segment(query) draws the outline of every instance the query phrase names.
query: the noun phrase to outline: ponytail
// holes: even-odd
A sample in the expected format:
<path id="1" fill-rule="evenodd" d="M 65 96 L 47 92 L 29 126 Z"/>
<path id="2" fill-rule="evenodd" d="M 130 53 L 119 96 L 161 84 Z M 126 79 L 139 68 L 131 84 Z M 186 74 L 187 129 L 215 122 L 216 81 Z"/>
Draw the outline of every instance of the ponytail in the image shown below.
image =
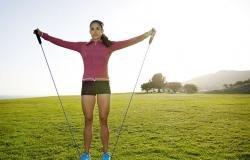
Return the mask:
<path id="1" fill-rule="evenodd" d="M 111 42 L 105 34 L 102 34 L 101 39 L 103 43 L 106 47 L 109 47 L 113 44 L 112 41 Z"/>

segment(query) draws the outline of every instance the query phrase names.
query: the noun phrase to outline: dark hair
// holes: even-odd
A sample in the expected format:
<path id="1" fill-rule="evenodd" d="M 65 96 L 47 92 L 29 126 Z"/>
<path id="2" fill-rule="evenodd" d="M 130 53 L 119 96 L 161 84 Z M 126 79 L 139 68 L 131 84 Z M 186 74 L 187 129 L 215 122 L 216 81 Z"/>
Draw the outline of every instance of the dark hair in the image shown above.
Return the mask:
<path id="1" fill-rule="evenodd" d="M 108 39 L 108 37 L 104 34 L 102 34 L 101 39 L 103 43 L 106 47 L 109 47 L 114 43 Z M 103 30 L 104 23 L 99 20 L 94 20 L 90 23 L 90 27 L 93 23 L 98 23 L 101 27 Z"/>

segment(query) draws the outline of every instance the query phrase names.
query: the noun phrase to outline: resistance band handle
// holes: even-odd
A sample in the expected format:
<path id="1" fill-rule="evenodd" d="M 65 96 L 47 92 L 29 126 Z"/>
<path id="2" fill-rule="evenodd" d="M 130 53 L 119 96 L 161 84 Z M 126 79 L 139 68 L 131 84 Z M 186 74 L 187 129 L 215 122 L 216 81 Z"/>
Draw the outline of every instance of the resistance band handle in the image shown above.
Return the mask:
<path id="1" fill-rule="evenodd" d="M 154 31 L 150 38 L 149 43 L 150 44 L 151 44 L 153 40 L 156 33 L 156 31 Z"/>
<path id="2" fill-rule="evenodd" d="M 42 43 L 40 36 L 38 34 L 38 29 L 37 29 L 35 30 L 34 31 L 35 35 L 36 34 L 37 39 L 39 43 L 39 44 L 43 44 Z"/>

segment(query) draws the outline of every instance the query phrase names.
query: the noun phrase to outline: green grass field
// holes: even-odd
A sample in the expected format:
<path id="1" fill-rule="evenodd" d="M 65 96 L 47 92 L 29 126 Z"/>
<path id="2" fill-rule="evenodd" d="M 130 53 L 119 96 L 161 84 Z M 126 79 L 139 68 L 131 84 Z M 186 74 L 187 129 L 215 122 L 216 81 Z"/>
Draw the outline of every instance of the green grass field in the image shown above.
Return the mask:
<path id="1" fill-rule="evenodd" d="M 250 94 L 139 94 L 135 94 L 127 117 L 114 159 L 115 160 L 164 160 L 177 159 L 184 160 L 228 159 L 233 160 L 242 159 L 250 159 Z M 50 97 L 0 100 L 0 160 L 17 160 L 21 159 L 28 160 L 34 159 L 59 160 L 78 159 L 76 151 L 72 144 L 71 137 L 69 132 L 57 97 Z M 83 142 L 83 138 L 82 134 L 84 125 L 81 104 L 81 96 L 63 96 L 61 98 L 70 121 L 78 144 L 82 150 Z M 117 130 L 121 123 L 124 112 L 128 104 L 130 94 L 112 94 L 111 99 L 111 108 L 109 116 L 110 144 L 110 150 L 111 152 L 116 139 Z M 99 160 L 101 155 L 101 146 L 98 113 L 98 107 L 95 106 L 92 146 L 91 150 L 92 160 Z"/>

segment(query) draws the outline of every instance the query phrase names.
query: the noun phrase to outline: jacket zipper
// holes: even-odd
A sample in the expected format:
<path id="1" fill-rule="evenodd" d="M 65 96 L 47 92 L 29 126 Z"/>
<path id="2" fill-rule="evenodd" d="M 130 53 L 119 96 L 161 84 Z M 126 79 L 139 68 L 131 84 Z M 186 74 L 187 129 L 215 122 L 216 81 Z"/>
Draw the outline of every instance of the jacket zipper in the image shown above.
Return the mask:
<path id="1" fill-rule="evenodd" d="M 94 59 L 92 54 L 92 64 L 93 68 L 92 66 L 92 72 L 93 80 L 95 80 L 94 75 Z"/>

